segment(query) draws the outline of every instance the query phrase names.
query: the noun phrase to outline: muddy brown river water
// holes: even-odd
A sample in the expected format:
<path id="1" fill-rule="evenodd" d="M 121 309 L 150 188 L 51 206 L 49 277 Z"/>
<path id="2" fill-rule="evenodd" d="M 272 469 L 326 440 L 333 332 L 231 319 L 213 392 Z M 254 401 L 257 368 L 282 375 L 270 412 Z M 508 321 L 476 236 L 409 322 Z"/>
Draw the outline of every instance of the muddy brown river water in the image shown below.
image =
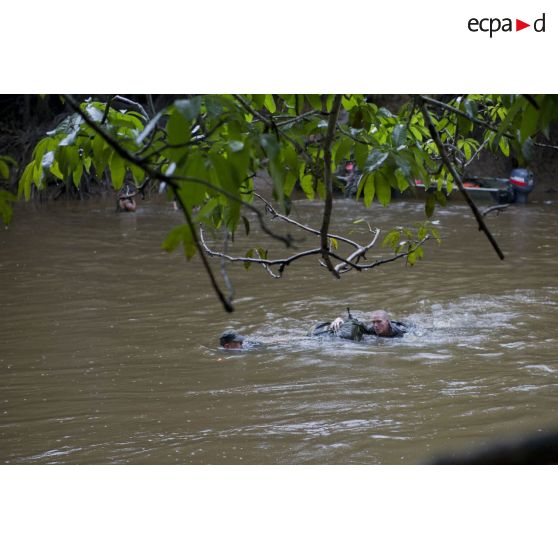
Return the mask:
<path id="1" fill-rule="evenodd" d="M 449 452 L 473 452 L 501 439 L 558 428 L 558 250 L 556 243 L 558 204 L 530 204 L 487 216 L 487 222 L 507 257 L 500 262 L 464 204 L 456 202 L 436 212 L 443 244 L 426 246 L 426 259 L 410 269 L 399 262 L 361 274 L 351 273 L 336 281 L 309 258 L 292 266 L 281 281 L 272 279 L 259 269 L 230 269 L 236 288 L 236 312 L 227 316 L 212 293 L 198 259 L 187 263 L 180 251 L 168 255 L 159 248 L 167 230 L 183 221 L 166 203 L 143 203 L 136 214 L 115 214 L 110 202 L 18 207 L 13 224 L 0 234 L 0 462 L 6 464 L 403 464 L 427 462 Z M 314 322 L 343 315 L 348 305 L 357 317 L 374 308 L 385 308 L 397 319 L 414 324 L 413 331 L 401 339 L 369 339 L 361 343 L 307 338 L 307 328 Z M 397 201 L 385 211 L 375 204 L 367 210 L 350 200 L 336 200 L 336 231 L 347 234 L 359 226 L 352 223 L 361 216 L 384 230 L 396 224 L 413 224 L 423 218 L 423 205 L 414 201 Z M 228 352 L 218 349 L 218 335 L 231 326 L 263 344 L 254 350 Z M 297 207 L 296 219 L 317 224 L 316 204 L 305 200 Z M 242 233 L 239 244 L 249 246 Z"/>

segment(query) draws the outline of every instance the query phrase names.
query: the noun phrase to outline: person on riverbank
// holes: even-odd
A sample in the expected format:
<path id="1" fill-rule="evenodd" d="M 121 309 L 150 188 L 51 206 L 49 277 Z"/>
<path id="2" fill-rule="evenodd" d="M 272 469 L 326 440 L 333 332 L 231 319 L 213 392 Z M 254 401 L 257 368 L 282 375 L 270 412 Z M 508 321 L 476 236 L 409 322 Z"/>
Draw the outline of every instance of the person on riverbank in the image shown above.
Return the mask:
<path id="1" fill-rule="evenodd" d="M 364 335 L 370 335 L 380 337 L 401 337 L 408 331 L 408 326 L 400 322 L 391 320 L 390 316 L 385 310 L 376 310 L 371 313 L 369 322 L 365 322 L 355 319 L 350 313 L 348 308 L 348 318 L 346 319 L 339 317 L 330 322 L 323 322 L 313 327 L 310 333 L 312 335 L 320 335 L 327 334 L 336 336 L 345 339 L 360 341 Z"/>
<path id="2" fill-rule="evenodd" d="M 136 203 L 134 198 L 137 194 L 137 190 L 133 185 L 125 184 L 122 188 L 119 193 L 117 204 L 117 212 L 135 212 L 137 207 L 136 208 Z"/>

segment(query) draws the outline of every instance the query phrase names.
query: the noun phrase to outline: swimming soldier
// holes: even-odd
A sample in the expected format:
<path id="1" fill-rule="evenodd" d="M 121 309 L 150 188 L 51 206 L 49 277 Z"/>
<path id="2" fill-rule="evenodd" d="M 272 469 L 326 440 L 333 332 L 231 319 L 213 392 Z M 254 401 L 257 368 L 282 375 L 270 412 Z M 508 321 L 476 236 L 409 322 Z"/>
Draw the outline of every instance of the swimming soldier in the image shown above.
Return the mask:
<path id="1" fill-rule="evenodd" d="M 368 323 L 355 319 L 351 314 L 348 308 L 348 319 L 344 320 L 341 316 L 330 322 L 323 322 L 313 327 L 310 333 L 312 335 L 320 335 L 327 334 L 336 336 L 345 339 L 360 341 L 364 335 L 370 335 L 380 337 L 401 337 L 408 331 L 408 327 L 404 324 L 400 322 L 391 320 L 389 314 L 383 310 L 375 310 L 370 316 L 370 320 Z"/>
<path id="2" fill-rule="evenodd" d="M 219 341 L 221 347 L 225 349 L 230 349 L 237 350 L 243 348 L 244 337 L 233 330 L 227 330 L 221 334 Z"/>

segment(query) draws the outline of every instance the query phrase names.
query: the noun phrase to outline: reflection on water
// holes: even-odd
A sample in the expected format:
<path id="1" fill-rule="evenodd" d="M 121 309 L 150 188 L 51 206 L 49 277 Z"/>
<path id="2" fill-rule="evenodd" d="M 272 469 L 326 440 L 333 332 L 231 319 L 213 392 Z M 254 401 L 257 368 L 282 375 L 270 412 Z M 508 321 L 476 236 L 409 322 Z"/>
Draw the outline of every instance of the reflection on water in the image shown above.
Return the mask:
<path id="1" fill-rule="evenodd" d="M 507 258 L 500 263 L 463 205 L 448 207 L 437 213 L 444 244 L 427 246 L 427 260 L 408 270 L 400 263 L 335 281 L 309 259 L 288 270 L 284 279 L 275 281 L 259 270 L 232 269 L 237 291 L 236 312 L 229 316 L 218 305 L 197 262 L 185 263 L 181 254 L 164 254 L 159 247 L 167 231 L 181 220 L 167 205 L 143 205 L 136 214 L 115 214 L 113 209 L 77 205 L 19 209 L 14 225 L 1 234 L 0 284 L 2 288 L 0 335 L 0 455 L 2 463 L 421 463 L 448 451 L 483 447 L 492 439 L 555 427 L 558 380 L 556 253 L 554 238 L 558 213 L 554 206 L 517 206 L 488 221 Z M 393 339 L 366 338 L 361 343 L 306 336 L 311 324 L 345 314 L 347 305 L 357 318 L 376 308 L 386 308 L 394 318 L 414 325 L 406 337 Z M 355 207 L 351 200 L 338 201 L 337 230 L 347 232 L 359 216 L 383 228 L 422 220 L 422 206 L 409 202 L 396 203 L 387 211 Z M 225 351 L 218 348 L 218 334 L 231 326 L 262 345 L 247 351 Z M 312 203 L 303 202 L 296 218 L 312 221 Z"/>

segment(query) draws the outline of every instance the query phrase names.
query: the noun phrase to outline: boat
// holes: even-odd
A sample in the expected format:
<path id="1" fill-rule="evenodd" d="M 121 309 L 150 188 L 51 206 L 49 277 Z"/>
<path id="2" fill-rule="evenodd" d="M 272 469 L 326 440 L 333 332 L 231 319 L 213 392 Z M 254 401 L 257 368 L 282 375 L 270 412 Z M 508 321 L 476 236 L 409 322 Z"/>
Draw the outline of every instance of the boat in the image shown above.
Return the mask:
<path id="1" fill-rule="evenodd" d="M 526 169 L 522 168 L 515 168 L 510 174 L 509 178 L 487 177 L 480 177 L 474 176 L 463 178 L 463 186 L 472 197 L 489 198 L 498 203 L 518 203 L 522 204 L 527 203 L 529 194 L 533 191 L 535 185 L 533 173 Z M 427 188 L 422 181 L 415 181 L 415 187 L 429 191 L 437 191 L 437 185 L 433 184 Z M 451 193 L 456 192 L 458 188 L 454 186 Z M 445 185 L 443 189 L 445 192 Z"/>

